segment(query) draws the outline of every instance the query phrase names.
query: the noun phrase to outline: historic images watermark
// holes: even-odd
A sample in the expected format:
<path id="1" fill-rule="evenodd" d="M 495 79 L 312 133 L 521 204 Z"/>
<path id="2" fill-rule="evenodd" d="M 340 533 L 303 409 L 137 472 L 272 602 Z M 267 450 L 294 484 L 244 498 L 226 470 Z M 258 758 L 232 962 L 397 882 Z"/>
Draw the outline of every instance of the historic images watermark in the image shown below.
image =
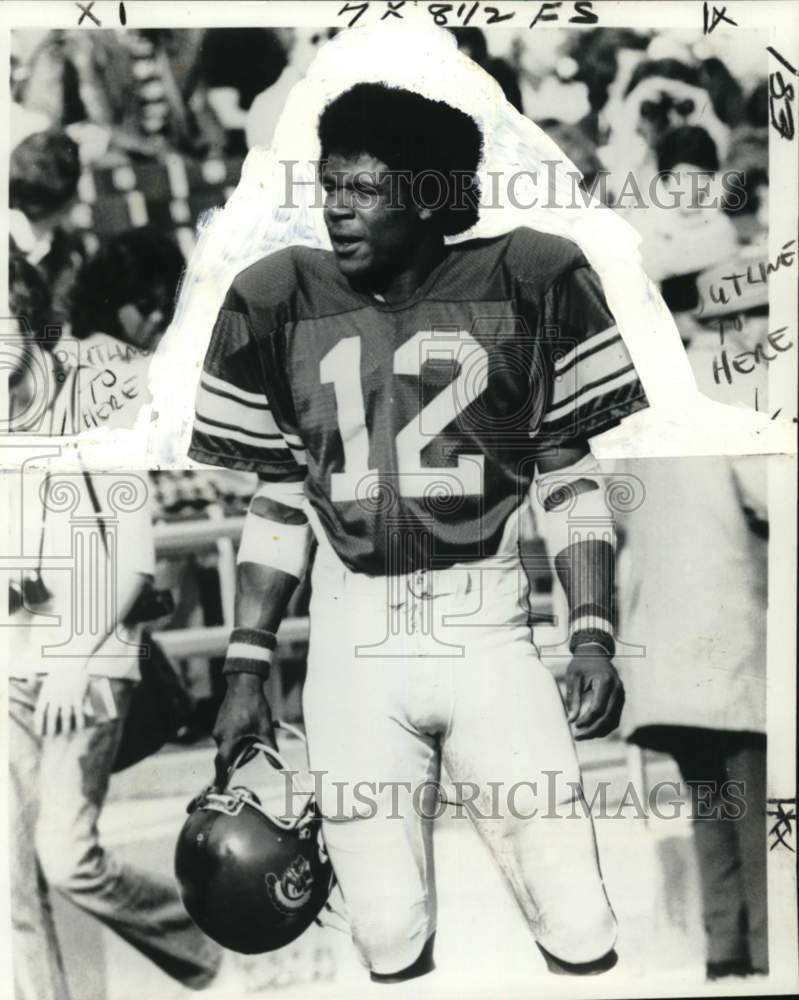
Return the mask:
<path id="1" fill-rule="evenodd" d="M 306 776 L 310 776 L 316 801 L 322 803 L 325 817 L 332 821 L 372 819 L 378 816 L 388 820 L 402 820 L 413 816 L 426 820 L 435 820 L 444 817 L 480 821 L 597 819 L 724 820 L 739 821 L 746 815 L 747 807 L 745 782 L 732 780 L 684 783 L 672 780 L 659 781 L 643 792 L 629 780 L 621 787 L 609 779 L 597 781 L 588 796 L 580 777 L 557 770 L 541 770 L 539 778 L 509 783 L 505 781 L 453 781 L 445 785 L 431 778 L 415 783 L 409 781 L 335 780 L 326 770 L 285 770 L 281 820 L 291 820 L 300 817 L 310 792 Z"/>
<path id="2" fill-rule="evenodd" d="M 578 171 L 564 168 L 564 161 L 543 159 L 539 170 L 487 171 L 479 176 L 470 171 L 453 170 L 445 173 L 431 168 L 416 172 L 395 169 L 379 170 L 337 171 L 325 166 L 324 161 L 313 161 L 298 172 L 299 160 L 282 160 L 285 189 L 281 208 L 289 210 L 299 208 L 298 198 L 302 189 L 314 191 L 310 208 L 335 210 L 354 203 L 361 210 L 369 210 L 379 203 L 390 209 L 403 209 L 412 205 L 430 210 L 472 211 L 479 196 L 481 211 L 511 207 L 516 210 L 543 209 L 584 209 L 593 202 L 611 209 L 716 210 L 723 207 L 735 212 L 744 209 L 748 199 L 745 171 L 733 170 L 668 169 L 653 173 L 648 180 L 629 171 L 621 180 L 607 170 L 599 170 L 588 180 Z M 324 169 L 324 183 L 318 182 Z"/>

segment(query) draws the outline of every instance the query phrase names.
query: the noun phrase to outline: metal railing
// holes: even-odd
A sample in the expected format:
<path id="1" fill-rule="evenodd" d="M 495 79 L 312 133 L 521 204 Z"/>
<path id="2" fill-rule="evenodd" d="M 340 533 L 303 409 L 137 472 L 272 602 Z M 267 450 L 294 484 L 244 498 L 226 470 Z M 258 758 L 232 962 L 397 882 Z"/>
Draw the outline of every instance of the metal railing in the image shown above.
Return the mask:
<path id="1" fill-rule="evenodd" d="M 223 612 L 223 625 L 198 627 L 157 632 L 156 637 L 168 654 L 177 658 L 199 655 L 214 657 L 224 655 L 230 630 L 233 625 L 233 599 L 235 592 L 235 572 L 236 549 L 244 524 L 244 516 L 225 517 L 219 508 L 211 506 L 207 518 L 183 522 L 162 522 L 155 525 L 154 532 L 157 557 L 206 554 L 216 550 Z M 307 640 L 309 631 L 309 618 L 285 618 L 278 633 L 278 641 L 287 643 Z M 540 595 L 531 595 L 530 604 L 532 613 L 544 616 L 550 609 L 550 598 Z"/>
<path id="2" fill-rule="evenodd" d="M 170 657 L 177 659 L 200 655 L 211 658 L 224 656 L 230 634 L 230 625 L 217 625 L 156 632 L 154 636 Z M 309 632 L 309 621 L 307 617 L 285 619 L 278 633 L 278 640 L 282 643 L 307 641 Z"/>
<path id="3" fill-rule="evenodd" d="M 233 602 L 235 591 L 236 549 L 244 523 L 244 516 L 225 517 L 219 508 L 211 507 L 207 519 L 184 522 L 164 522 L 156 524 L 154 531 L 157 556 L 164 557 L 217 552 L 224 624 L 156 632 L 155 637 L 171 657 L 179 660 L 193 656 L 220 657 L 224 655 L 233 623 Z M 638 747 L 623 745 L 617 738 L 594 746 L 582 762 L 583 771 L 596 771 L 624 765 L 629 779 L 642 794 L 647 787 L 643 755 Z M 308 641 L 310 620 L 306 617 L 290 617 L 283 620 L 278 633 L 279 644 Z M 545 614 L 552 608 L 549 596 L 531 594 L 531 611 L 535 614 Z M 553 673 L 558 681 L 562 681 L 563 670 L 555 669 Z M 280 685 L 273 686 L 273 693 L 279 697 Z M 281 705 L 274 704 L 273 709 L 280 715 Z"/>

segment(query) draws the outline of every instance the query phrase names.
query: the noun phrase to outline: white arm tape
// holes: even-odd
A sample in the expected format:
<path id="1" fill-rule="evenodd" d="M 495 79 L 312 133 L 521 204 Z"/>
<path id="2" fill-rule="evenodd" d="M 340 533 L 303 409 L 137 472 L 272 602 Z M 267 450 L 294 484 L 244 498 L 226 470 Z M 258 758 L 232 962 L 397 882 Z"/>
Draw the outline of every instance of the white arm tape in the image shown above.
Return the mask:
<path id="1" fill-rule="evenodd" d="M 300 579 L 305 568 L 310 530 L 308 523 L 300 524 L 285 524 L 274 520 L 263 518 L 249 512 L 246 516 L 236 563 L 252 562 L 278 570 Z"/>
<path id="2" fill-rule="evenodd" d="M 272 483 L 260 480 L 258 486 L 252 498 L 263 497 L 297 509 L 302 509 L 305 503 L 304 491 L 302 482 L 280 482 Z"/>
<path id="3" fill-rule="evenodd" d="M 252 562 L 284 572 L 299 579 L 305 568 L 309 535 L 309 523 L 288 524 L 256 515 L 250 510 L 246 515 L 236 563 Z M 285 482 L 273 483 L 260 481 L 252 500 L 261 497 L 298 510 L 302 510 L 305 500 L 302 482 Z"/>
<path id="4" fill-rule="evenodd" d="M 553 560 L 570 545 L 591 539 L 603 540 L 615 546 L 615 524 L 613 511 L 606 501 L 605 479 L 602 474 L 603 470 L 593 455 L 590 453 L 568 467 L 536 476 L 529 493 L 537 530 L 547 543 L 548 552 Z M 595 488 L 580 493 L 568 488 L 579 480 L 587 480 L 595 484 Z"/>

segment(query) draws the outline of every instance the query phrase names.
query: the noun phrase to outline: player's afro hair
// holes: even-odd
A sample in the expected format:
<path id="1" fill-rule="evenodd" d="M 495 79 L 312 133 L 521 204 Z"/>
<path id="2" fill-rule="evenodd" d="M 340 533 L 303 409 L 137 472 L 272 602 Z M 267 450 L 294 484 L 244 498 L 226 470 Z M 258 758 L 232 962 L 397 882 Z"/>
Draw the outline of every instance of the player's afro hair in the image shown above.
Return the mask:
<path id="1" fill-rule="evenodd" d="M 407 90 L 373 83 L 355 85 L 328 104 L 320 116 L 318 128 L 323 164 L 332 153 L 347 156 L 370 154 L 393 170 L 408 172 L 414 180 L 414 196 L 427 206 L 436 207 L 436 217 L 444 235 L 456 235 L 473 226 L 478 220 L 479 190 L 476 174 L 482 152 L 482 134 L 476 122 L 468 115 L 444 102 L 429 99 Z"/>

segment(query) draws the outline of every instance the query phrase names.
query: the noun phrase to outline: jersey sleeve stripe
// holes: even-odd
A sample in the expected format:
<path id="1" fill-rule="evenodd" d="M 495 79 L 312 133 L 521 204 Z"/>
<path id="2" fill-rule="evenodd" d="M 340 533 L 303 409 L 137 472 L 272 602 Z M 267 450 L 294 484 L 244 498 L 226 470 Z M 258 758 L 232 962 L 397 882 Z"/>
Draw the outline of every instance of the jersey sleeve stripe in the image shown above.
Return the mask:
<path id="1" fill-rule="evenodd" d="M 256 472 L 265 479 L 273 479 L 280 482 L 305 480 L 306 471 L 287 448 L 282 449 L 266 448 L 261 444 L 255 446 L 221 436 L 208 434 L 202 431 L 195 425 L 189 452 L 190 457 L 201 463 L 226 467 L 244 471 Z"/>
<path id="2" fill-rule="evenodd" d="M 545 416 L 537 432 L 553 440 L 560 439 L 589 438 L 613 427 L 626 417 L 647 406 L 648 402 L 644 389 L 637 377 L 626 374 L 615 387 L 609 383 L 594 391 L 589 397 L 582 398 L 574 408 L 563 408 L 556 416 L 550 413 Z"/>
<path id="3" fill-rule="evenodd" d="M 227 394 L 223 395 L 209 390 L 201 383 L 196 397 L 196 412 L 197 418 L 216 425 L 238 428 L 256 436 L 280 436 L 281 431 L 268 408 L 255 407 L 250 404 L 239 402 Z"/>
<path id="4" fill-rule="evenodd" d="M 586 345 L 586 349 L 578 355 L 572 357 L 570 361 L 564 365 L 556 362 L 555 369 L 556 376 L 562 377 L 579 362 L 581 369 L 586 365 L 587 359 L 616 345 L 623 347 L 622 334 L 616 333 L 617 334 L 598 344 L 593 336 L 590 342 Z"/>
<path id="5" fill-rule="evenodd" d="M 615 376 L 632 364 L 625 345 L 620 336 L 615 336 L 600 344 L 595 344 L 592 350 L 576 359 L 565 371 L 556 372 L 552 395 L 549 405 L 550 409 L 561 405 L 569 399 L 577 395 L 582 388 L 596 383 L 601 379 Z"/>
<path id="6" fill-rule="evenodd" d="M 208 389 L 217 391 L 233 398 L 243 403 L 269 408 L 268 400 L 265 394 L 250 392 L 211 374 L 206 369 L 202 374 L 202 381 Z"/>
<path id="7" fill-rule="evenodd" d="M 205 420 L 198 414 L 195 419 L 194 428 L 210 437 L 215 437 L 221 441 L 232 440 L 262 448 L 267 441 L 269 449 L 282 450 L 288 450 L 288 445 L 281 434 L 274 435 L 256 434 L 249 434 L 237 428 L 214 421 Z"/>
<path id="8" fill-rule="evenodd" d="M 265 396 L 261 397 L 261 402 L 244 400 L 236 396 L 233 392 L 210 385 L 209 381 L 209 377 L 207 373 L 203 373 L 201 380 L 201 386 L 206 392 L 223 398 L 232 400 L 257 410 L 269 410 L 271 409 Z M 256 396 L 259 394 L 251 394 L 247 394 Z"/>
<path id="9" fill-rule="evenodd" d="M 595 398 L 613 390 L 627 382 L 633 382 L 637 380 L 637 373 L 633 365 L 630 363 L 623 368 L 594 381 L 584 384 L 575 392 L 571 395 L 558 401 L 554 401 L 545 415 L 544 424 L 558 419 L 571 409 L 575 409 Z"/>
<path id="10" fill-rule="evenodd" d="M 556 375 L 561 375 L 571 367 L 581 358 L 586 357 L 607 346 L 621 339 L 617 326 L 614 324 L 609 327 L 591 335 L 585 340 L 579 343 L 562 357 L 555 362 L 554 367 Z"/>

